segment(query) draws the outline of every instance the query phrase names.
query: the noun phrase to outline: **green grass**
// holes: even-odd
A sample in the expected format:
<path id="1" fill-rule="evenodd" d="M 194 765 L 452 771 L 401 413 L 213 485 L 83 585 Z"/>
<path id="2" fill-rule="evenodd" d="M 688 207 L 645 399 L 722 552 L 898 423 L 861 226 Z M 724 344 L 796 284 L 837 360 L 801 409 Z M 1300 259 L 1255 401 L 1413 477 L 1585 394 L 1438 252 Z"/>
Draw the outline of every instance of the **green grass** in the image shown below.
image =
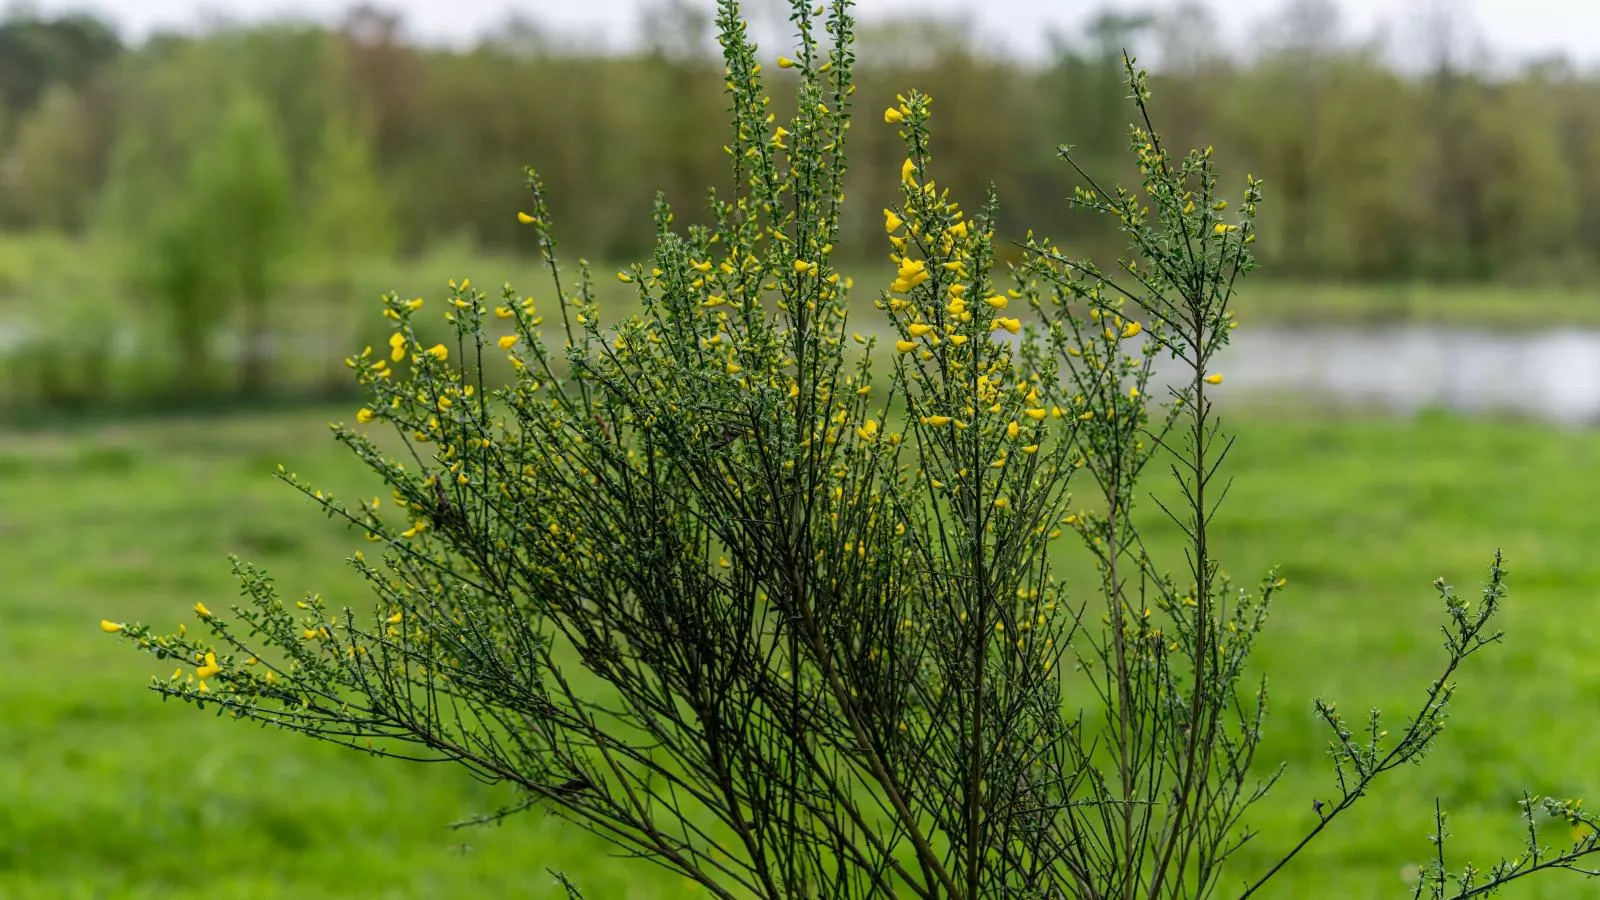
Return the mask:
<path id="1" fill-rule="evenodd" d="M 332 490 L 376 492 L 377 486 L 327 436 L 325 422 L 348 409 L 88 426 L 0 438 L 0 672 L 0 836 L 0 897 L 163 897 L 188 891 L 221 897 L 325 897 L 556 896 L 544 866 L 566 869 L 596 899 L 694 896 L 681 878 L 605 857 L 602 844 L 558 820 L 529 815 L 498 828 L 451 832 L 446 823 L 492 808 L 508 796 L 452 770 L 378 760 L 161 703 L 142 685 L 170 670 L 98 631 L 101 617 L 170 626 L 190 620 L 197 599 L 220 611 L 236 593 L 225 556 L 234 551 L 270 568 L 287 594 L 320 591 L 336 602 L 364 606 L 367 600 L 341 560 L 362 543 L 326 521 L 302 498 L 267 474 L 278 461 Z M 1263 833 L 1242 855 L 1241 878 L 1312 824 L 1311 800 L 1330 796 L 1323 735 L 1310 715 L 1309 698 L 1324 694 L 1354 713 L 1376 704 L 1399 718 L 1416 701 L 1441 659 L 1431 578 L 1442 574 L 1471 594 L 1495 547 L 1504 547 L 1511 573 L 1506 642 L 1468 664 L 1458 705 L 1440 750 L 1423 768 L 1401 771 L 1308 851 L 1266 897 L 1401 895 L 1401 868 L 1426 852 L 1435 795 L 1452 811 L 1457 850 L 1485 863 L 1496 849 L 1515 850 L 1518 792 L 1599 796 L 1600 659 L 1585 628 L 1600 582 L 1591 511 L 1600 507 L 1600 434 L 1525 424 L 1429 417 L 1412 421 L 1277 419 L 1240 413 L 1232 495 L 1217 522 L 1216 544 L 1228 570 L 1246 584 L 1277 562 L 1290 580 L 1256 659 L 1276 699 L 1263 760 L 1289 764 L 1283 781 L 1250 821 Z M 1569 876 L 1553 875 L 1522 897 L 1600 896 Z M 1156 546 L 1172 548 L 1174 532 L 1155 524 Z"/>

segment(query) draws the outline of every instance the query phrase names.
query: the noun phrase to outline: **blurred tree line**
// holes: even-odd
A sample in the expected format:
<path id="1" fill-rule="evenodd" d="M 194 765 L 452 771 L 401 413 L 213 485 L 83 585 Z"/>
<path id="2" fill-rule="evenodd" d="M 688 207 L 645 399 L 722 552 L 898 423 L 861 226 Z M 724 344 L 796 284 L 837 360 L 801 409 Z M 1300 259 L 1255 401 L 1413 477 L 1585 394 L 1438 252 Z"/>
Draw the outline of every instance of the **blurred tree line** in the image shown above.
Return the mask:
<path id="1" fill-rule="evenodd" d="M 134 48 L 87 14 L 52 18 L 14 9 L 0 28 L 0 227 L 82 232 L 108 227 L 186 249 L 196 259 L 143 276 L 210 290 L 197 262 L 245 242 L 299 247 L 290 265 L 337 289 L 354 254 L 418 251 L 449 238 L 487 249 L 527 248 L 510 213 L 520 201 L 519 166 L 531 162 L 546 176 L 568 244 L 600 259 L 635 255 L 649 244 L 647 208 L 658 187 L 693 221 L 709 185 L 725 189 L 720 62 L 710 41 L 709 3 L 668 0 L 648 9 L 647 46 L 623 56 L 595 53 L 523 20 L 512 21 L 468 50 L 427 46 L 408 39 L 401 17 L 376 6 L 353 6 L 335 27 L 285 23 L 214 27 L 201 34 L 161 34 Z M 1554 60 L 1493 73 L 1451 38 L 1448 3 L 1405 74 L 1387 64 L 1379 42 L 1341 37 L 1332 0 L 1289 0 L 1274 20 L 1255 29 L 1248 54 L 1228 54 L 1205 7 L 1183 2 L 1147 14 L 1101 13 L 1078 35 L 1058 36 L 1046 62 L 1032 65 L 979 45 L 962 21 L 877 20 L 862 35 L 861 125 L 908 85 L 931 92 L 948 123 L 936 149 L 957 192 L 975 200 L 993 178 L 1010 224 L 1030 223 L 1093 252 L 1106 237 L 1061 204 L 1072 184 L 1051 148 L 1068 141 L 1113 180 L 1127 128 L 1117 56 L 1128 45 L 1159 61 L 1155 87 L 1173 145 L 1215 145 L 1265 179 L 1273 198 L 1262 246 L 1269 271 L 1286 276 L 1353 278 L 1489 278 L 1588 275 L 1600 241 L 1600 76 Z M 876 211 L 894 191 L 897 148 L 890 128 L 860 127 L 854 130 L 852 239 L 876 255 Z M 245 310 L 256 308 L 280 275 L 260 265 L 231 274 Z M 206 186 L 236 213 L 224 229 L 208 221 Z"/>
<path id="2" fill-rule="evenodd" d="M 214 23 L 196 33 L 158 34 L 133 46 L 106 22 L 86 14 L 47 16 L 15 4 L 0 16 L 0 304 L 0 402 L 71 406 L 178 397 L 348 390 L 342 358 L 361 338 L 360 304 L 385 289 L 422 290 L 413 274 L 446 261 L 463 276 L 471 254 L 529 255 L 534 248 L 512 214 L 523 204 L 520 167 L 531 163 L 544 174 L 565 246 L 600 262 L 636 258 L 651 245 L 648 210 L 659 188 L 677 208 L 679 224 L 704 220 L 707 187 L 728 192 L 721 66 L 710 23 L 711 0 L 645 0 L 642 47 L 611 54 L 515 18 L 470 47 L 440 47 L 412 39 L 401 16 L 377 5 L 353 5 L 335 22 Z M 1495 67 L 1463 37 L 1459 7 L 1445 0 L 1422 4 L 1408 52 L 1340 30 L 1335 0 L 1289 0 L 1231 53 L 1207 7 L 1189 0 L 1160 0 L 1151 13 L 1101 12 L 1076 33 L 1053 35 L 1045 58 L 1030 61 L 987 45 L 967 21 L 921 17 L 869 21 L 862 29 L 843 256 L 876 261 L 884 251 L 878 210 L 894 198 L 902 149 L 878 113 L 913 85 L 936 98 L 940 179 L 971 206 L 994 184 L 1011 238 L 1033 226 L 1076 254 L 1106 258 L 1120 251 L 1115 233 L 1065 205 L 1074 183 L 1053 148 L 1069 142 L 1095 180 L 1126 182 L 1127 118 L 1119 55 L 1128 46 L 1154 65 L 1153 87 L 1170 147 L 1215 145 L 1221 158 L 1265 179 L 1270 196 L 1260 255 L 1270 275 L 1300 280 L 1581 282 L 1600 273 L 1600 75 L 1557 59 Z M 769 35 L 788 33 L 781 15 L 752 0 L 750 13 Z M 785 72 L 770 64 L 774 112 L 786 115 Z"/>

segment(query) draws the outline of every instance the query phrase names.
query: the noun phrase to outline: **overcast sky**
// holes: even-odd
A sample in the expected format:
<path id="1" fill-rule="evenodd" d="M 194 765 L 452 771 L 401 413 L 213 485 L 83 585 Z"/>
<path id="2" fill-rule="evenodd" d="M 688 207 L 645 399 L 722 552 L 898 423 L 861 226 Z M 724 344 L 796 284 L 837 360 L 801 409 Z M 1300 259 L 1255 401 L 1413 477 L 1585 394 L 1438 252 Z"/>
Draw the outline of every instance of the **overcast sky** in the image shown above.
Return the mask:
<path id="1" fill-rule="evenodd" d="M 1345 32 L 1360 35 L 1387 26 L 1396 46 L 1403 46 L 1407 28 L 1419 6 L 1431 3 L 1451 8 L 1471 22 L 1473 32 L 1503 62 L 1562 51 L 1583 65 L 1600 65 L 1600 3 L 1595 0 L 1338 0 Z M 623 47 L 634 39 L 638 12 L 646 0 L 380 0 L 380 6 L 403 11 L 413 38 L 452 43 L 468 42 L 516 12 L 539 23 Z M 1044 35 L 1052 29 L 1075 30 L 1089 13 L 1108 5 L 1106 0 L 858 0 L 857 9 L 863 20 L 900 12 L 929 11 L 970 15 L 986 37 L 1031 55 L 1045 47 Z M 20 0 L 46 12 L 89 8 L 115 20 L 137 39 L 157 28 L 191 27 L 206 9 L 244 20 L 287 14 L 330 17 L 349 5 L 341 0 Z M 1281 8 L 1283 0 L 1209 0 L 1226 37 L 1236 41 L 1248 27 Z M 1125 8 L 1169 5 L 1173 0 L 1110 0 L 1109 5 Z M 709 9 L 715 0 L 702 0 Z"/>

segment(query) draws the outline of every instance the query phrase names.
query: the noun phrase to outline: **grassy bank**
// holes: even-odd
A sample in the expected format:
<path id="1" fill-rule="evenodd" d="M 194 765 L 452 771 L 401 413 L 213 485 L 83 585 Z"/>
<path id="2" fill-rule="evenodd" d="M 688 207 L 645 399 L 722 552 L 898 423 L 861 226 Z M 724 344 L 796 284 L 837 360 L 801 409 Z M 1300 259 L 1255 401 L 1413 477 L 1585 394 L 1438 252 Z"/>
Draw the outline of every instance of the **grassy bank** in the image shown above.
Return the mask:
<path id="1" fill-rule="evenodd" d="M 225 556 L 234 551 L 270 568 L 287 595 L 319 590 L 336 603 L 367 604 L 341 559 L 363 542 L 325 521 L 302 498 L 267 475 L 278 461 L 336 491 L 374 493 L 376 485 L 327 437 L 326 421 L 350 411 L 325 409 L 222 418 L 168 419 L 0 437 L 0 601 L 0 723 L 5 765 L 0 774 L 0 897 L 329 897 L 554 896 L 546 865 L 563 867 L 596 899 L 696 896 L 679 878 L 604 857 L 602 843 L 554 819 L 530 814 L 498 828 L 450 832 L 448 823 L 492 808 L 507 796 L 451 770 L 379 761 L 157 702 L 141 683 L 166 671 L 98 632 L 98 619 L 188 622 L 197 599 L 219 610 L 236 593 Z M 1291 583 L 1257 658 L 1277 703 L 1263 762 L 1286 761 L 1288 773 L 1251 821 L 1262 833 L 1240 856 L 1250 871 L 1314 823 L 1311 802 L 1332 792 L 1308 699 L 1320 693 L 1355 711 L 1376 704 L 1400 720 L 1436 672 L 1440 615 L 1428 581 L 1443 574 L 1471 595 L 1497 545 L 1506 551 L 1513 587 L 1505 644 L 1472 661 L 1442 749 L 1424 768 L 1397 773 L 1372 806 L 1340 822 L 1267 897 L 1400 895 L 1402 867 L 1426 853 L 1435 795 L 1451 810 L 1457 850 L 1487 864 L 1492 849 L 1515 850 L 1517 791 L 1600 796 L 1594 711 L 1600 698 L 1600 659 L 1582 625 L 1600 589 L 1592 510 L 1600 506 L 1600 434 L 1529 425 L 1451 419 L 1314 421 L 1239 416 L 1234 489 L 1217 525 L 1220 556 L 1243 584 L 1278 562 Z M 1573 879 L 1552 875 L 1532 897 L 1598 896 Z M 1176 542 L 1152 520 L 1158 547 Z"/>

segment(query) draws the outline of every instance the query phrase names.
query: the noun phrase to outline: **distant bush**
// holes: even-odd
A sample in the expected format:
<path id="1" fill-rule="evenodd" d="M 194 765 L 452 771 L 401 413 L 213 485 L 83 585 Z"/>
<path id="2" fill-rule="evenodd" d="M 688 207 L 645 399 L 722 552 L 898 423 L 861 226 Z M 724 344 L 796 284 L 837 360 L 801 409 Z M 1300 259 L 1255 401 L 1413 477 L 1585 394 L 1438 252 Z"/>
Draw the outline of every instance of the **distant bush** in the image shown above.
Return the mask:
<path id="1" fill-rule="evenodd" d="M 545 300 L 453 282 L 443 313 L 450 339 L 418 339 L 426 304 L 388 296 L 389 340 L 349 360 L 369 398 L 356 422 L 391 424 L 399 440 L 380 448 L 360 426 L 335 433 L 393 489 L 393 498 L 342 502 L 283 472 L 332 516 L 364 531 L 383 555 L 351 559 L 376 594 L 372 608 L 336 608 L 317 595 L 287 604 L 262 570 L 236 563 L 247 600 L 225 617 L 197 605 L 204 629 L 173 634 L 107 621 L 101 625 L 179 667 L 152 685 L 161 694 L 380 755 L 454 761 L 523 798 L 485 821 L 544 806 L 722 897 L 1182 897 L 1214 895 L 1227 879 L 1249 896 L 1393 770 L 1434 748 L 1462 661 L 1492 641 L 1506 586 L 1498 556 L 1476 602 L 1436 583 L 1445 614 L 1443 672 L 1392 735 L 1376 712 L 1353 723 L 1320 699 L 1337 785 L 1303 836 L 1280 835 L 1282 862 L 1251 874 L 1224 868 L 1251 833 L 1245 818 L 1276 777 L 1256 761 L 1268 696 L 1244 671 L 1281 577 L 1236 586 L 1223 572 L 1209 540 L 1229 444 L 1213 409 L 1236 280 L 1249 272 L 1260 183 L 1248 178 L 1236 207 L 1220 197 L 1210 150 L 1173 155 L 1148 121 L 1146 75 L 1127 60 L 1141 190 L 1103 187 L 1086 175 L 1073 204 L 1116 221 L 1133 253 L 1114 276 L 1029 234 L 1017 266 L 996 275 L 995 196 L 969 212 L 935 182 L 930 98 L 912 90 L 881 116 L 904 140 L 899 204 L 882 212 L 897 277 L 874 288 L 879 319 L 870 327 L 849 320 L 852 282 L 835 268 L 854 57 L 849 10 L 793 7 L 800 47 L 774 64 L 797 92 L 795 117 L 777 123 L 738 6 L 725 0 L 718 16 L 734 128 L 727 148 L 735 194 L 711 198 L 715 226 L 674 231 L 672 209 L 657 202 L 655 257 L 616 275 L 639 295 L 640 314 L 603 325 L 587 266 L 560 267 L 543 187 L 531 171 L 529 212 L 554 283 Z M 1490 869 L 1447 869 L 1442 814 L 1414 895 L 1466 897 L 1596 852 L 1600 823 L 1571 802 L 1527 799 L 1528 846 Z M 1187 539 L 1184 559 L 1152 559 L 1133 520 L 1136 494 L 1151 463 L 1172 473 L 1157 502 Z M 1088 554 L 1099 589 L 1081 593 L 1053 575 L 1060 553 Z M 1546 816 L 1574 826 L 1572 841 L 1546 850 L 1535 827 Z M 1169 389 L 1152 380 L 1158 355 L 1180 360 L 1187 375 Z M 510 358 L 512 384 L 494 388 L 482 371 L 495 358 Z"/>

